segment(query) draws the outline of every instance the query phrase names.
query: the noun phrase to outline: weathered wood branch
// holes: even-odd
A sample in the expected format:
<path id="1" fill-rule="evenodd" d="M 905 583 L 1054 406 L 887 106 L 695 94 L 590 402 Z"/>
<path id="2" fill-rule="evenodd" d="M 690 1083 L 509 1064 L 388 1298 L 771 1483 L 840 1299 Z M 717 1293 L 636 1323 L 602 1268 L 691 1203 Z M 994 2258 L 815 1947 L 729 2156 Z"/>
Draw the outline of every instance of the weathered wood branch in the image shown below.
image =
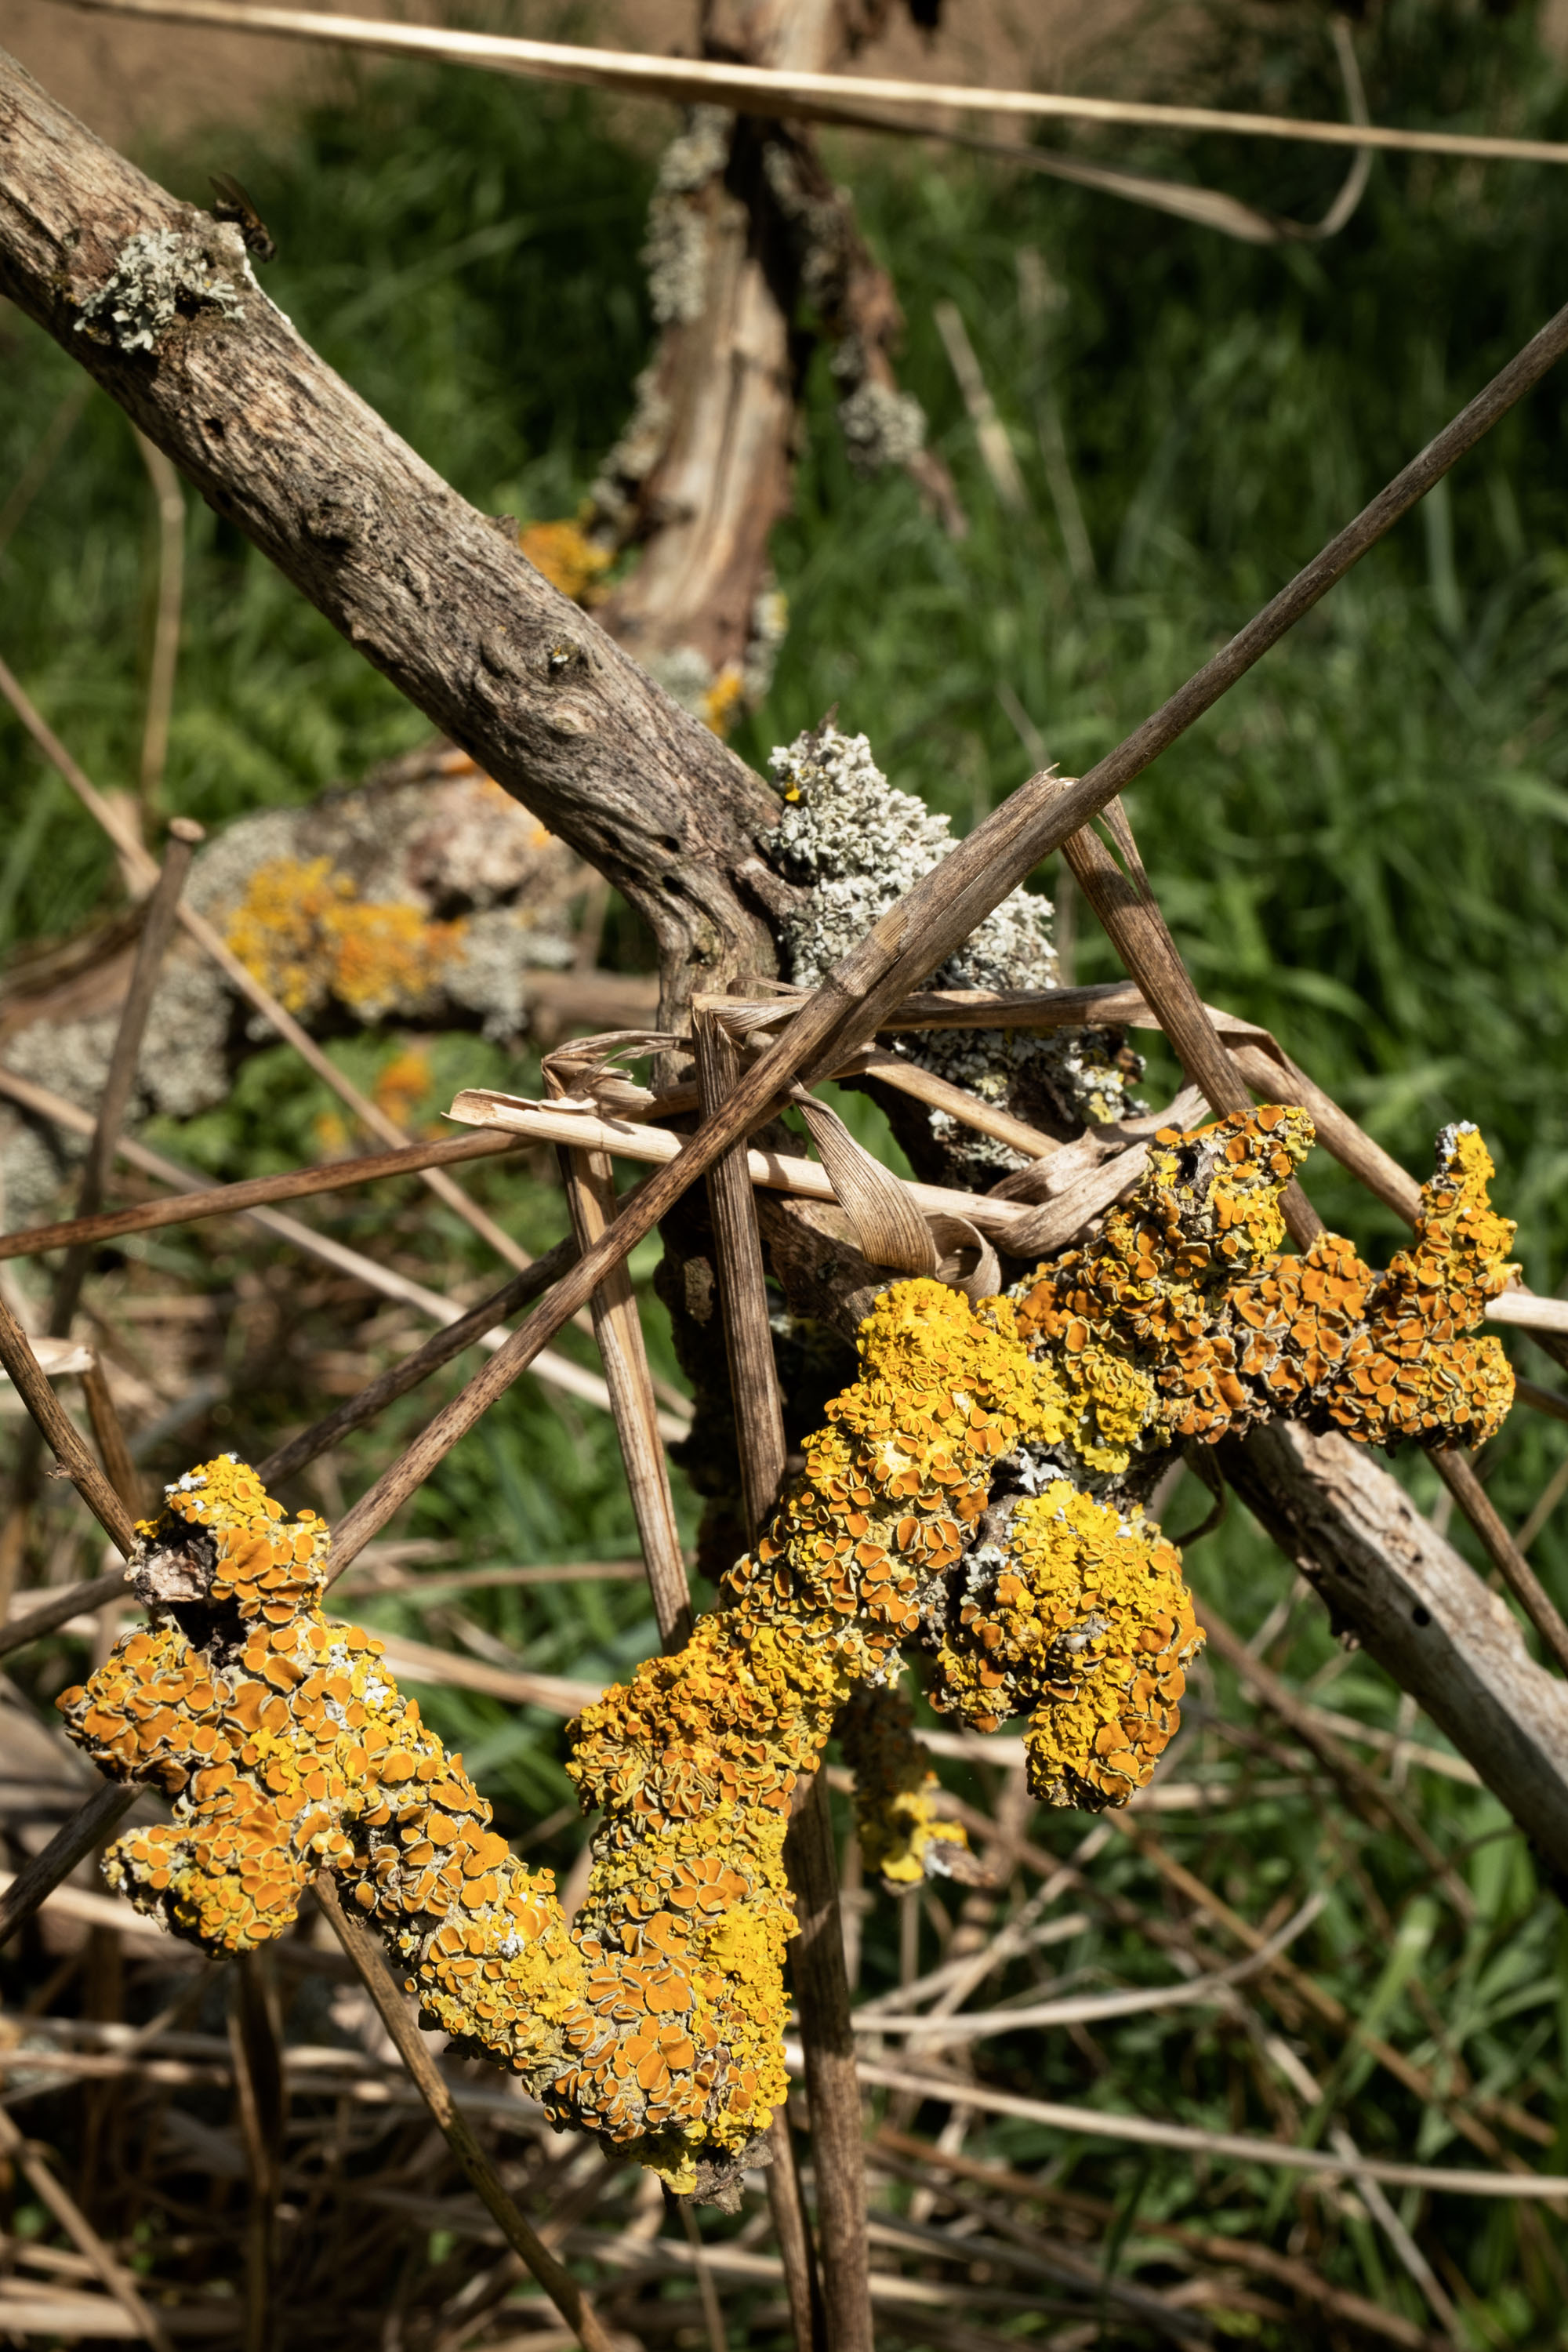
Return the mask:
<path id="1" fill-rule="evenodd" d="M 659 941 L 667 992 L 773 962 L 773 938 L 743 880 L 777 805 L 761 780 L 649 679 L 601 628 L 534 571 L 503 527 L 466 503 L 321 361 L 254 281 L 238 231 L 172 197 L 58 106 L 14 59 L 0 52 L 0 289 L 93 375 L 218 512 L 247 534 L 313 604 L 452 740 L 625 892 Z"/>
<path id="2" fill-rule="evenodd" d="M 1560 1891 L 1568 1886 L 1568 1685 L 1529 1659 L 1515 1619 L 1367 1452 L 1335 1435 L 1313 1436 L 1292 1425 L 1275 1423 L 1219 1448 L 1225 1474 L 1270 1535 L 1323 1600 L 1337 1628 L 1352 1635 L 1470 1760 L 1529 1838 Z"/>

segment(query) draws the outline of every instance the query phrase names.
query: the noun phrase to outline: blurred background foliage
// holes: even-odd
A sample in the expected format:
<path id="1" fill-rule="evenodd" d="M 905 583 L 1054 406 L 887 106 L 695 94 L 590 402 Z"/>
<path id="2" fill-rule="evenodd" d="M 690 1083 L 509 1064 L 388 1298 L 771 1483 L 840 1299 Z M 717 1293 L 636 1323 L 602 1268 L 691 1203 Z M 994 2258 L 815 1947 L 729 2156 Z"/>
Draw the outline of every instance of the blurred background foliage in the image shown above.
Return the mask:
<path id="1" fill-rule="evenodd" d="M 837 436 L 826 363 L 815 368 L 795 512 L 774 538 L 791 627 L 769 700 L 736 738 L 754 763 L 834 704 L 893 778 L 967 827 L 1031 771 L 1017 709 L 1070 773 L 1108 750 L 1269 594 L 1568 297 L 1568 174 L 1542 167 L 1381 158 L 1351 226 L 1329 244 L 1258 249 L 1041 178 L 888 141 L 830 147 L 909 314 L 903 371 L 958 481 L 973 529 L 949 541 L 901 476 L 858 479 Z M 1568 793 L 1566 377 L 1558 372 L 1128 799 L 1150 874 L 1205 996 L 1263 1022 L 1414 1171 L 1454 1117 L 1483 1129 L 1531 1285 L 1552 1292 L 1568 1272 L 1568 958 L 1562 878 Z M 468 498 L 525 521 L 573 512 L 622 423 L 651 336 L 637 250 L 662 122 L 622 120 L 583 100 L 480 75 L 328 67 L 318 104 L 258 131 L 216 127 L 143 161 L 197 203 L 214 166 L 239 173 L 280 246 L 266 288 L 320 351 Z M 1165 1834 L 1248 1917 L 1323 1882 L 1331 1900 L 1301 1950 L 1352 2008 L 1378 1990 L 1386 2032 L 1428 2057 L 1459 2047 L 1474 2073 L 1568 2126 L 1568 2016 L 1562 1917 L 1489 1796 L 1427 1775 L 1407 1792 L 1473 1889 L 1476 1920 L 1432 1910 L 1418 1860 L 1390 1836 L 1328 1822 L 1315 1795 L 1251 1797 Z M 195 502 L 166 802 L 213 827 L 245 810 L 305 799 L 423 739 L 426 724 L 229 528 Z M 100 784 L 135 778 L 154 584 L 154 514 L 127 421 L 95 392 L 0 552 L 0 650 Z M 396 1531 L 446 1545 L 467 1561 L 616 1559 L 635 1549 L 609 1423 L 523 1382 L 446 1464 Z M 299 1347 L 330 1348 L 343 1302 L 234 1226 L 131 1244 L 102 1279 L 223 1297 L 230 1401 L 150 1456 L 168 1475 L 208 1442 L 261 1449 L 303 1413 Z M 1388 0 L 1355 29 L 1373 119 L 1568 138 L 1568 97 L 1529 8 Z M 1224 2126 L 1246 2107 L 1224 2032 L 1197 2033 L 1176 2014 L 1117 2028 L 1112 2068 L 1061 2035 L 984 2044 L 988 2080 Z M 0 950 L 67 932 L 115 902 L 103 842 L 0 712 Z M 1322 10 L 1294 5 L 1207 16 L 1172 94 L 1331 116 L 1344 103 Z M 1550 2221 L 1479 2203 L 1444 2210 L 1476 2344 L 1558 2345 L 1568 2284 Z M 656 1645 L 640 1587 L 608 1583 L 474 1595 L 464 1606 L 489 1637 L 543 1670 L 605 1678 Z M 279 1051 L 255 1057 L 226 1110 L 148 1139 L 227 1178 L 307 1157 L 330 1098 Z M 1115 161 L 1210 184 L 1302 219 L 1327 208 L 1343 162 L 1321 149 L 1118 133 Z M 565 1801 L 557 1724 L 436 1690 L 426 1700 L 520 1835 Z M 339 1205 L 332 1228 L 466 1298 L 494 1280 L 470 1235 L 417 1189 Z M 70 359 L 11 311 L 0 315 L 0 501 L 80 389 Z M 1274 2181 L 1237 2170 L 1221 2180 L 1092 2145 L 1073 2177 L 1142 2211 L 1201 2207 L 1256 2231 L 1278 2222 Z M 1005 512 L 984 468 L 931 314 L 958 304 L 1024 474 L 1029 510 Z M 1194 1580 L 1249 1633 L 1289 1592 L 1286 1567 L 1237 1511 L 1194 1558 Z M 1373 1724 L 1395 1723 L 1395 1696 L 1304 1607 L 1289 1622 L 1289 1673 Z M 1452 2137 L 1440 2116 L 1363 2071 L 1340 2082 L 1365 2147 L 1434 2158 Z M 1492 1452 L 1491 1491 L 1517 1525 L 1563 1453 L 1564 1431 L 1519 1413 Z M 548 1171 L 489 1165 L 464 1181 L 532 1249 L 563 1229 Z M 535 1089 L 536 1066 L 468 1037 L 432 1049 L 427 1118 L 467 1082 Z M 357 1491 L 431 1409 L 423 1391 L 331 1459 L 310 1500 Z M 1421 2319 L 1415 2289 L 1353 2215 L 1322 2259 L 1347 2282 Z M 1318 1155 L 1308 1179 L 1323 1213 L 1373 1255 L 1396 1243 L 1394 1223 Z M 1052 1955 L 1070 1982 L 1148 1973 L 1149 1948 L 1101 1922 Z M 1094 560 L 1074 573 L 1046 457 L 1058 428 Z M 1134 1851 L 1119 1840 L 1095 1866 L 1102 1885 L 1158 1904 Z M 867 1925 L 867 1989 L 897 1980 L 898 1932 L 883 1911 Z M 1568 1607 L 1568 1515 L 1543 1528 L 1531 1557 Z M 1001 2157 L 1037 2161 L 1060 2143 L 1020 2123 L 990 2135 Z M 675 1370 L 645 1251 L 636 1265 L 659 1370 Z M 1187 1751 L 1199 1771 L 1235 1760 L 1205 1725 L 1207 1682 Z M 374 1038 L 333 1048 L 363 1081 L 400 1050 Z M 1091 926 L 1079 937 L 1079 981 L 1117 970 Z M 1084 1825 L 1039 1814 L 1034 1836 L 1066 1853 Z M 582 1833 L 569 1822 L 532 1850 L 566 1864 Z M 381 1601 L 377 1622 L 428 1634 L 429 1615 Z M 37 1668 L 39 1696 L 69 1677 L 63 1647 Z M 988 1774 L 943 1768 L 977 1802 L 995 1794 Z M 1415 1918 L 1417 1937 L 1388 1979 L 1393 1927 Z M 1189 1484 L 1171 1511 L 1175 1533 L 1205 1508 Z M 633 925 L 610 928 L 611 958 L 638 959 Z M 1563 2133 L 1531 2158 L 1564 2169 Z M 1437 1482 L 1404 1465 L 1425 1503 Z"/>

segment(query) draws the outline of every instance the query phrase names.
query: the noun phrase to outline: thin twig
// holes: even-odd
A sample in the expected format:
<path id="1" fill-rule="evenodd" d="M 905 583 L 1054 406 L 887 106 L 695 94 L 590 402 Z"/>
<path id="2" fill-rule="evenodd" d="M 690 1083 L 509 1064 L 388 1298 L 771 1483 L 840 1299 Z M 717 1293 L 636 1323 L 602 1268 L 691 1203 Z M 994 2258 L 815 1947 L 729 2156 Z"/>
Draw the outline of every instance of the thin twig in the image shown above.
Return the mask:
<path id="1" fill-rule="evenodd" d="M 142 1508 L 141 1480 L 127 1441 L 125 1432 L 100 1359 L 96 1356 L 80 1376 L 84 1398 L 102 1465 L 109 1481 L 130 1512 L 137 1515 Z"/>
<path id="2" fill-rule="evenodd" d="M 754 1200 L 744 1149 L 737 1147 L 709 1171 L 708 1193 L 714 1232 L 716 1268 L 736 1425 L 744 1513 L 749 1540 L 755 1541 L 776 1504 L 785 1471 L 786 1444 Z M 797 2352 L 828 2342 L 846 2283 L 836 2273 L 830 2289 L 832 2312 L 825 2308 L 805 2213 L 786 2109 L 781 2105 L 773 2114 L 769 2135 L 773 2158 L 766 2174 L 770 2206 L 784 2272 Z M 694 1015 L 694 1044 L 704 1110 L 715 1114 L 731 1091 L 741 1073 L 738 1051 L 719 1020 L 698 1009 Z M 831 2173 L 832 2150 L 817 2141 L 819 2205 L 839 2195 Z M 796 1972 L 804 2035 L 815 2045 L 818 2021 Z M 860 2210 L 864 2210 L 863 2173 L 859 2184 Z"/>
<path id="3" fill-rule="evenodd" d="M 516 1137 L 481 1132 L 472 1135 L 422 1142 L 376 1155 L 323 1163 L 141 1203 L 125 1209 L 74 1217 L 47 1225 L 0 1234 L 0 1259 L 28 1257 L 63 1247 L 86 1249 L 130 1234 L 244 1213 L 250 1208 L 329 1193 L 422 1171 L 428 1167 L 496 1157 L 522 1148 Z"/>
<path id="4" fill-rule="evenodd" d="M 0 1294 L 0 1361 L 46 1440 L 91 1511 L 121 1554 L 129 1559 L 134 1540 L 134 1528 L 129 1512 L 65 1413 L 37 1363 L 26 1336 L 4 1297 Z"/>
<path id="5" fill-rule="evenodd" d="M 372 1933 L 344 1907 L 331 1873 L 321 1872 L 316 1882 L 317 1899 L 461 2168 L 509 2243 L 578 2336 L 586 2352 L 614 2352 L 612 2339 L 576 2282 L 539 2237 L 506 2191 L 494 2167 L 454 2099 L 397 1988 L 380 1945 Z"/>

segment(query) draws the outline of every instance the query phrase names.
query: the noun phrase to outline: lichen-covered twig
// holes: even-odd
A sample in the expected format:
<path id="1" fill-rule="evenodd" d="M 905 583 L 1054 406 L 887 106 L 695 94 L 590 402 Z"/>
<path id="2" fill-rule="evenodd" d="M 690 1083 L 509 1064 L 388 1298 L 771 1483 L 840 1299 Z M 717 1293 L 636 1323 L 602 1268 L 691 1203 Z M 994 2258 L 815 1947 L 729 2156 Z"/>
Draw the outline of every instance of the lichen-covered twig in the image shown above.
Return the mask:
<path id="1" fill-rule="evenodd" d="M 896 1284 L 861 1329 L 862 1372 L 805 1448 L 805 1472 L 680 1654 L 651 1660 L 578 1717 L 571 1770 L 584 1805 L 604 1812 L 585 1906 L 569 1929 L 547 1876 L 528 1873 L 489 1828 L 489 1808 L 395 1686 L 376 1642 L 321 1616 L 328 1532 L 310 1513 L 289 1524 L 250 1472 L 226 1456 L 180 1480 L 137 1544 L 136 1585 L 155 1622 L 126 1638 L 89 1685 L 61 1697 L 72 1735 L 107 1771 L 157 1780 L 176 1801 L 174 1822 L 121 1839 L 109 1868 L 137 1901 L 211 1949 L 247 1948 L 287 1926 L 310 1877 L 330 1864 L 410 1972 L 428 2018 L 519 2072 L 555 2117 L 598 2132 L 690 2191 L 735 2167 L 782 2097 L 782 1955 L 794 1925 L 782 1854 L 795 1783 L 816 1770 L 835 1717 L 856 1689 L 889 1679 L 906 1643 L 935 1654 L 939 1700 L 981 1727 L 1027 1711 L 1031 1784 L 1049 1802 L 1115 1806 L 1147 1780 L 1176 1723 L 1184 1667 L 1201 1638 L 1176 1554 L 1137 1500 L 1173 1446 L 1287 1415 L 1378 1444 L 1485 1433 L 1507 1408 L 1510 1373 L 1496 1340 L 1469 1337 L 1488 1294 L 1504 1282 L 1510 1226 L 1485 1204 L 1489 1163 L 1473 1129 L 1447 1132 L 1415 1246 L 1375 1276 L 1331 1235 L 1302 1259 L 1280 1258 L 1279 1194 L 1310 1139 L 1301 1113 L 1268 1108 L 1158 1139 L 1149 1181 L 1093 1244 L 979 1308 L 935 1281 Z"/>

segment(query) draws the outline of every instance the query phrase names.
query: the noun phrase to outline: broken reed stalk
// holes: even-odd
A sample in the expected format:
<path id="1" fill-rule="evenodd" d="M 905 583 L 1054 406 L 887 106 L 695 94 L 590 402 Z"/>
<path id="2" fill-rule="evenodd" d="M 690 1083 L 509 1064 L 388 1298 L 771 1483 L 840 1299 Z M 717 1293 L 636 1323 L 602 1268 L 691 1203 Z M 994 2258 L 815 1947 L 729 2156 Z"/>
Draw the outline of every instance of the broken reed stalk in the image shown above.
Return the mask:
<path id="1" fill-rule="evenodd" d="M 393 1976 L 378 1939 L 343 1905 L 332 1874 L 323 1870 L 314 1883 L 318 1902 L 394 2042 L 410 2075 L 461 2168 L 505 2238 L 588 2352 L 614 2352 L 614 2341 L 577 2283 L 538 2236 L 507 2192 L 494 2167 L 455 2101 Z"/>
<path id="2" fill-rule="evenodd" d="M 273 2277 L 278 2200 L 280 2196 L 287 2104 L 279 2017 L 269 1950 L 264 1948 L 237 1954 L 228 1973 L 228 2034 L 241 2130 L 249 2177 L 249 2204 L 245 2234 L 246 2288 L 244 2352 L 269 2352 L 273 2336 Z"/>
<path id="3" fill-rule="evenodd" d="M 395 1150 L 408 1147 L 409 1138 L 374 1101 L 360 1093 L 300 1024 L 230 949 L 216 929 L 183 900 L 177 908 L 177 920 L 200 949 L 219 967 L 234 988 L 300 1055 L 364 1127 Z M 157 871 L 130 825 L 96 789 L 33 704 L 7 665 L 0 658 L 0 689 L 33 740 L 110 838 L 130 873 L 152 883 Z M 419 1171 L 426 1184 L 504 1259 L 521 1272 L 530 1262 L 525 1252 L 434 1162 Z"/>
<path id="4" fill-rule="evenodd" d="M 47 1845 L 18 1872 L 0 1897 L 0 1946 L 4 1945 L 71 1872 L 100 1842 L 109 1837 L 142 1792 L 137 1785 L 105 1780 Z"/>
<path id="5" fill-rule="evenodd" d="M 801 1004 L 780 1038 L 742 1074 L 721 1113 L 706 1120 L 675 1160 L 651 1176 L 613 1225 L 480 1372 L 352 1508 L 338 1531 L 350 1557 L 379 1530 L 593 1292 L 608 1268 L 629 1252 L 682 1193 L 763 1118 L 794 1079 L 830 1069 L 871 1036 L 889 1012 L 962 943 L 1039 862 L 1090 820 L 1231 688 L 1552 367 L 1568 346 L 1568 306 L 1564 306 L 1419 455 L 1259 613 L 1127 739 L 1073 785 L 1041 774 L 1020 787 L 890 908 Z"/>
<path id="6" fill-rule="evenodd" d="M 823 1800 L 825 1775 L 820 1769 L 790 1828 L 784 1849 L 800 1925 L 790 1964 L 805 2048 L 816 2181 L 821 2278 L 813 2263 L 786 2107 L 776 2110 L 769 2134 L 774 2153 L 767 2183 L 798 2352 L 824 2343 L 827 2352 L 854 2352 L 871 2344 L 862 2126 L 829 1817 Z M 748 1540 L 755 1542 L 778 1501 L 786 1469 L 786 1443 L 756 1207 L 743 1142 L 719 1160 L 707 1179 L 721 1304 L 734 1408 Z M 740 1054 L 717 1013 L 694 1010 L 694 1043 L 704 1115 L 718 1116 L 741 1078 Z M 821 1916 L 817 1895 L 824 1885 L 831 1889 L 830 1916 Z M 834 2063 L 848 2049 L 848 2070 Z"/>
<path id="7" fill-rule="evenodd" d="M 125 1432 L 100 1359 L 95 1354 L 88 1368 L 79 1376 L 89 1419 L 103 1467 L 110 1484 L 131 1514 L 137 1515 L 142 1509 L 141 1480 L 130 1450 Z"/>
<path id="8" fill-rule="evenodd" d="M 693 1622 L 689 1591 L 640 1318 L 626 1260 L 613 1265 L 592 1296 L 591 1315 L 617 1433 L 660 1638 L 667 1654 L 683 1649 L 690 1636 Z M 612 1159 L 603 1151 L 561 1148 L 558 1156 L 578 1251 L 592 1247 L 615 1220 L 616 1200 Z"/>
<path id="9" fill-rule="evenodd" d="M 157 2352 L 173 2352 L 170 2338 L 161 2320 L 143 2299 L 132 2274 L 121 2263 L 54 2172 L 43 2151 L 26 2139 L 8 2113 L 0 2106 L 0 2156 L 19 2168 L 38 2198 L 87 2262 L 110 2297 L 129 2319 L 135 2333 Z"/>
<path id="10" fill-rule="evenodd" d="M 75 1222 L 91 1219 L 104 1199 L 120 1135 L 135 1082 L 137 1066 L 153 996 L 195 847 L 205 837 L 205 830 L 192 820 L 178 818 L 172 823 L 159 877 L 145 905 L 131 982 L 123 1004 L 78 1192 Z M 68 1249 L 55 1280 L 49 1319 L 50 1334 L 64 1337 L 69 1334 L 89 1255 L 89 1243 L 79 1237 Z"/>
<path id="11" fill-rule="evenodd" d="M 492 1135 L 482 1130 L 475 1135 L 415 1144 L 377 1155 L 324 1163 L 144 1202 L 122 1210 L 78 1215 L 70 1220 L 0 1235 L 0 1259 L 32 1256 L 58 1248 L 84 1248 L 125 1235 L 245 1212 L 250 1208 L 344 1190 L 444 1165 L 492 1157 L 524 1148 L 516 1136 Z"/>

